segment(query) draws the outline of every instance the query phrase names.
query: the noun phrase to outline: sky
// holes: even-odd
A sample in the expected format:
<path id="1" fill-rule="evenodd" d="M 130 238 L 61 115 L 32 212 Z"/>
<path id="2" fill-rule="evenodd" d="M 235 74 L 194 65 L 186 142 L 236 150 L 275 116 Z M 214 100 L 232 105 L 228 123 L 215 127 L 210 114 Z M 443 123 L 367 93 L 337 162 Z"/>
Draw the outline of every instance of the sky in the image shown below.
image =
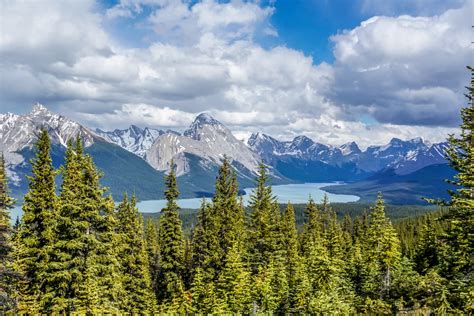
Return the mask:
<path id="1" fill-rule="evenodd" d="M 131 124 L 160 128 L 185 129 L 200 112 L 208 112 L 227 126 L 240 138 L 248 137 L 252 132 L 261 131 L 283 140 L 303 134 L 319 142 L 336 145 L 356 140 L 361 146 L 386 143 L 393 137 L 405 139 L 421 137 L 433 142 L 445 140 L 447 134 L 458 131 L 460 107 L 467 105 L 463 94 L 470 78 L 465 66 L 473 64 L 472 39 L 473 1 L 465 0 L 264 0 L 260 1 L 114 0 L 38 0 L 22 1 L 0 0 L 0 112 L 27 113 L 36 101 L 52 110 L 90 127 L 106 129 L 125 128 Z"/>

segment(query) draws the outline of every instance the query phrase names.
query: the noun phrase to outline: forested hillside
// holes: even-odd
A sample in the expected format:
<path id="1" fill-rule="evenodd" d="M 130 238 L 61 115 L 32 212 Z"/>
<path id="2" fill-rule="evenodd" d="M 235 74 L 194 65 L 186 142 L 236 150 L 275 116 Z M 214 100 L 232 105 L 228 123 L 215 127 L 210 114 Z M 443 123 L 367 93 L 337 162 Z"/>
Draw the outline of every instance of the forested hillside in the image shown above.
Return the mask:
<path id="1" fill-rule="evenodd" d="M 470 83 L 468 108 L 462 109 L 461 136 L 450 136 L 447 158 L 456 175 L 450 180 L 454 187 L 448 201 L 430 201 L 440 206 L 440 211 L 418 218 L 403 220 L 394 225 L 386 215 L 383 197 L 379 195 L 371 208 L 357 217 L 349 212 L 340 220 L 327 198 L 319 205 L 310 199 L 304 209 L 301 226 L 297 229 L 295 210 L 290 203 L 282 210 L 272 194 L 265 165 L 260 165 L 257 181 L 247 212 L 240 197 L 236 173 L 226 158 L 221 165 L 215 184 L 215 193 L 212 200 L 204 201 L 198 213 L 196 223 L 189 234 L 185 234 L 177 202 L 179 194 L 173 162 L 165 179 L 167 204 L 157 222 L 151 221 L 144 222 L 137 209 L 135 196 L 124 196 L 117 206 L 100 182 L 101 177 L 90 155 L 85 153 L 80 139 L 67 145 L 64 165 L 58 170 L 52 166 L 50 137 L 46 131 L 42 131 L 37 143 L 28 190 L 23 203 L 23 218 L 11 228 L 8 210 L 16 203 L 9 195 L 3 155 L 0 162 L 0 300 L 2 313 L 21 314 L 150 314 L 169 313 L 192 314 L 346 314 L 363 313 L 472 314 L 474 294 L 473 272 L 474 226 L 474 128 L 473 82 Z M 58 172 L 63 176 L 58 195 L 55 181 Z"/>

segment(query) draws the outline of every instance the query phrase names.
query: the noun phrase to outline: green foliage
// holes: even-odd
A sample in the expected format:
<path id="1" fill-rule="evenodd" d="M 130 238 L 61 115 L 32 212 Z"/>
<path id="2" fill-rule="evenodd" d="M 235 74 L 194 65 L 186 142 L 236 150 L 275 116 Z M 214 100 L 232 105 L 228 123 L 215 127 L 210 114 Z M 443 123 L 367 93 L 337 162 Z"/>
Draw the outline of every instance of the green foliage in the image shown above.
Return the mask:
<path id="1" fill-rule="evenodd" d="M 15 302 L 14 298 L 15 288 L 15 284 L 18 280 L 18 276 L 13 269 L 14 248 L 13 231 L 10 224 L 10 217 L 9 210 L 13 208 L 15 201 L 12 197 L 9 196 L 8 183 L 3 152 L 0 155 L 0 312 L 5 313 L 15 309 Z"/>
<path id="2" fill-rule="evenodd" d="M 422 314 L 472 314 L 474 296 L 473 271 L 473 183 L 473 117 L 474 78 L 467 96 L 471 106 L 462 110 L 462 131 L 459 137 L 451 136 L 448 160 L 458 174 L 451 181 L 456 188 L 441 209 L 406 206 L 386 206 L 380 194 L 368 212 L 365 204 L 330 204 L 326 195 L 319 205 L 310 198 L 306 205 L 278 205 L 269 186 L 266 167 L 261 164 L 255 189 L 246 213 L 238 193 L 237 177 L 228 159 L 224 159 L 215 183 L 216 191 L 211 202 L 204 201 L 196 216 L 192 211 L 179 209 L 176 201 L 179 195 L 173 167 L 165 179 L 167 204 L 160 214 L 159 225 L 149 219 L 145 228 L 137 209 L 135 196 L 131 199 L 125 194 L 122 202 L 116 207 L 112 198 L 100 184 L 101 177 L 90 156 L 84 154 L 80 140 L 68 145 L 62 173 L 60 196 L 56 196 L 55 183 L 56 172 L 52 166 L 48 133 L 42 130 L 36 145 L 36 158 L 32 160 L 33 172 L 23 207 L 24 215 L 12 231 L 8 211 L 14 203 L 8 192 L 4 162 L 0 155 L 0 296 L 3 312 L 23 314 L 242 314 Z M 189 239 L 185 238 L 183 227 L 192 229 Z"/>
<path id="3" fill-rule="evenodd" d="M 119 234 L 120 242 L 117 251 L 121 265 L 122 282 L 125 293 L 125 297 L 121 300 L 121 309 L 128 313 L 136 313 L 140 311 L 153 311 L 155 307 L 155 302 L 150 277 L 149 264 L 143 232 L 142 222 L 136 207 L 136 199 L 134 195 L 130 200 L 125 193 L 123 200 L 117 207 L 117 231 Z"/>
<path id="4" fill-rule="evenodd" d="M 19 297 L 18 308 L 20 312 L 36 313 L 48 310 L 51 305 L 51 300 L 55 293 L 54 281 L 50 277 L 50 273 L 53 250 L 53 246 L 56 240 L 56 235 L 58 220 L 58 205 L 55 182 L 56 172 L 53 168 L 50 152 L 51 144 L 47 131 L 42 130 L 35 146 L 36 158 L 31 161 L 32 167 L 32 176 L 28 178 L 29 182 L 29 189 L 24 199 L 22 220 L 18 235 L 19 242 L 16 269 L 25 276 L 19 287 Z"/>
<path id="5" fill-rule="evenodd" d="M 179 195 L 173 163 L 172 162 L 170 171 L 165 180 L 167 189 L 165 192 L 167 203 L 166 207 L 162 210 L 162 215 L 159 222 L 158 241 L 160 256 L 158 280 L 157 295 L 159 300 L 166 304 L 168 304 L 183 297 L 184 291 L 184 284 L 183 280 L 185 269 L 184 263 L 185 255 L 185 245 L 182 230 L 182 224 L 178 214 L 178 206 L 175 201 Z"/>

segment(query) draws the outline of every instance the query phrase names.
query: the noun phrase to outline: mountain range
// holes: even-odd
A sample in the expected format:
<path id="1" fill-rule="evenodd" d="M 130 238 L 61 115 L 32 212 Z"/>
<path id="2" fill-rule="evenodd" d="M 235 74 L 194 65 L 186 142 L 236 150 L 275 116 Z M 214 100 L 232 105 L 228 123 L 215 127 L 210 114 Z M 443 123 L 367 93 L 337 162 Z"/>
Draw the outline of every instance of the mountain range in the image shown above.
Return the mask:
<path id="1" fill-rule="evenodd" d="M 343 181 L 351 184 L 327 188 L 333 191 L 350 191 L 360 196 L 364 196 L 360 185 L 351 191 L 355 183 L 371 183 L 370 192 L 377 188 L 383 192 L 383 185 L 376 185 L 378 179 L 385 179 L 389 173 L 392 182 L 405 183 L 408 178 L 411 182 L 408 197 L 403 202 L 418 203 L 420 193 L 418 188 L 424 188 L 425 171 L 435 170 L 438 175 L 446 175 L 438 169 L 449 170 L 443 155 L 448 143 L 430 143 L 418 138 L 405 141 L 395 138 L 384 146 L 370 146 L 362 151 L 354 141 L 337 147 L 319 143 L 305 136 L 298 136 L 290 141 L 281 141 L 260 132 L 252 134 L 246 143 L 237 139 L 228 128 L 207 113 L 199 114 L 184 132 L 157 129 L 132 125 L 128 128 L 111 131 L 93 130 L 58 114 L 52 112 L 40 104 L 35 104 L 31 112 L 22 116 L 10 113 L 0 114 L 0 151 L 4 152 L 7 163 L 7 169 L 14 195 L 21 198 L 27 188 L 26 176 L 30 171 L 28 160 L 33 157 L 33 145 L 40 129 L 47 129 L 51 137 L 53 163 L 56 167 L 63 163 L 63 156 L 68 140 L 80 136 L 84 143 L 86 152 L 92 155 L 96 164 L 104 173 L 103 184 L 109 187 L 113 195 L 119 195 L 125 191 L 137 194 L 140 199 L 157 199 L 163 196 L 163 176 L 168 169 L 171 161 L 175 164 L 182 197 L 208 196 L 212 194 L 215 177 L 219 166 L 224 156 L 229 158 L 235 170 L 242 188 L 252 186 L 258 165 L 262 161 L 269 167 L 272 184 L 280 184 L 296 182 L 320 182 Z M 423 174 L 416 179 L 410 175 Z"/>

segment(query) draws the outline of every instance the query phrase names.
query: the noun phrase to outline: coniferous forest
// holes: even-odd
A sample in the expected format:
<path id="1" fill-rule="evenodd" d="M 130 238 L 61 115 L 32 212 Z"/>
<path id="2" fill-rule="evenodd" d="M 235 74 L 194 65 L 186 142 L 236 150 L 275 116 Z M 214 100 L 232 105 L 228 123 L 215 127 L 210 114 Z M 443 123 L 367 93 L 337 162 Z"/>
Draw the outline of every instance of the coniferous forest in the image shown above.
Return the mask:
<path id="1" fill-rule="evenodd" d="M 115 202 L 100 183 L 101 174 L 79 140 L 68 144 L 64 165 L 58 171 L 53 168 L 50 154 L 51 144 L 47 131 L 41 131 L 36 146 L 36 156 L 32 161 L 32 175 L 29 179 L 29 190 L 24 199 L 22 218 L 12 228 L 8 211 L 15 203 L 8 190 L 5 163 L 2 155 L 0 164 L 0 301 L 2 314 L 141 314 L 148 315 L 164 313 L 189 314 L 379 314 L 402 313 L 423 315 L 434 314 L 472 314 L 474 310 L 473 256 L 474 242 L 474 83 L 473 79 L 467 95 L 469 105 L 462 110 L 461 135 L 450 135 L 447 159 L 458 174 L 450 180 L 456 187 L 449 201 L 430 201 L 440 206 L 439 210 L 426 215 L 405 220 L 393 225 L 385 213 L 384 197 L 380 194 L 373 206 L 361 216 L 338 218 L 329 201 L 307 201 L 304 224 L 296 226 L 294 207 L 289 203 L 282 213 L 269 185 L 266 167 L 261 165 L 249 206 L 244 207 L 239 191 L 235 172 L 226 158 L 221 165 L 215 184 L 215 194 L 211 201 L 203 200 L 195 225 L 189 234 L 183 232 L 177 201 L 179 194 L 173 164 L 165 180 L 167 205 L 161 212 L 159 221 L 148 220 L 145 224 L 136 207 L 136 197 L 124 195 L 119 202 Z M 59 173 L 62 181 L 59 185 L 54 182 Z"/>

